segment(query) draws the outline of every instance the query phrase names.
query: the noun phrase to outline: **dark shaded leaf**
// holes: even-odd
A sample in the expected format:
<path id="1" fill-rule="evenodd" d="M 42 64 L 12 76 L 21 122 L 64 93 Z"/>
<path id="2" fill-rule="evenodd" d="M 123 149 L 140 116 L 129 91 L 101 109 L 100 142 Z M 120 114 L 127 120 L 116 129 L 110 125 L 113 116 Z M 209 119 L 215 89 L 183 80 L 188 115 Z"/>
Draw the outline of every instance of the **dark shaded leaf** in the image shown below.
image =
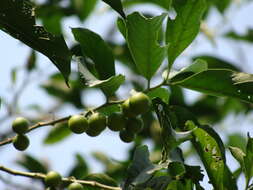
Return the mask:
<path id="1" fill-rule="evenodd" d="M 72 28 L 72 32 L 75 38 L 75 40 L 79 42 L 81 46 L 83 54 L 87 56 L 91 59 L 92 59 L 95 65 L 95 67 L 98 73 L 99 77 L 100 80 L 104 80 L 109 78 L 115 75 L 115 70 L 114 59 L 112 51 L 110 48 L 99 35 L 87 29 L 83 28 Z"/>
<path id="2" fill-rule="evenodd" d="M 116 11 L 124 18 L 126 18 L 125 14 L 123 10 L 123 6 L 122 5 L 121 0 L 101 0 L 103 1 L 109 5 Z"/>
<path id="3" fill-rule="evenodd" d="M 118 186 L 115 180 L 113 179 L 109 176 L 105 174 L 97 173 L 93 173 L 95 174 L 90 174 L 85 177 L 84 180 L 95 181 L 100 183 L 103 184 L 110 186 L 116 187 Z M 100 190 L 102 189 L 98 187 L 94 187 L 92 186 L 88 185 L 84 187 L 88 190 Z"/>
<path id="4" fill-rule="evenodd" d="M 42 173 L 46 174 L 48 172 L 48 168 L 40 161 L 28 154 L 23 154 L 21 158 L 17 162 L 17 164 L 23 167 L 29 171 L 30 172 L 35 172 Z"/>
<path id="5" fill-rule="evenodd" d="M 206 7 L 206 1 L 204 0 L 174 0 L 173 5 L 177 13 L 177 15 L 175 19 L 168 18 L 167 24 L 166 35 L 166 41 L 169 45 L 168 52 L 169 67 L 171 67 L 175 60 L 182 52 L 186 47 L 188 47 L 195 38 L 199 32 L 200 24 L 201 19 Z"/>
<path id="6" fill-rule="evenodd" d="M 218 57 L 216 57 L 209 55 L 200 55 L 193 58 L 194 61 L 198 59 L 199 59 L 203 60 L 207 62 L 209 70 L 211 67 L 212 69 L 216 68 L 217 70 L 217 68 L 224 69 L 228 69 L 236 71 L 237 71 L 241 70 L 233 64 L 235 63 L 232 63 L 226 60 L 222 59 Z"/>
<path id="7" fill-rule="evenodd" d="M 134 153 L 133 159 L 132 162 L 127 171 L 127 177 L 124 184 L 123 189 L 123 190 L 127 190 L 130 185 L 131 187 L 131 184 L 135 184 L 142 183 L 148 180 L 152 175 L 147 173 L 148 170 L 154 169 L 155 166 L 150 162 L 149 158 L 149 154 L 148 147 L 146 146 L 139 146 L 141 147 L 137 147 Z"/>
<path id="8" fill-rule="evenodd" d="M 88 173 L 89 169 L 87 164 L 83 157 L 81 155 L 77 153 L 75 156 L 76 159 L 75 164 L 69 172 L 68 176 L 73 176 L 77 179 L 83 179 Z"/>
<path id="9" fill-rule="evenodd" d="M 44 143 L 49 145 L 53 144 L 58 143 L 66 138 L 72 134 L 68 127 L 68 123 L 66 122 L 62 122 L 57 124 L 51 129 L 47 135 L 44 140 Z"/>
<path id="10" fill-rule="evenodd" d="M 70 65 L 71 55 L 69 50 L 62 36 L 55 36 L 48 32 L 41 26 L 36 25 L 35 20 L 34 13 L 35 15 L 34 9 L 30 2 L 25 0 L 14 1 L 6 0 L 2 0 L 0 10 L 0 28 L 9 34 L 13 37 L 21 41 L 32 48 L 40 52 L 48 57 L 55 65 L 60 71 L 64 77 L 66 82 L 68 82 L 68 78 L 70 73 Z"/>
<path id="11" fill-rule="evenodd" d="M 97 0 L 71 0 L 71 5 L 75 11 L 81 21 L 85 20 L 92 12 L 94 9 L 97 3 Z"/>
<path id="12" fill-rule="evenodd" d="M 243 35 L 238 34 L 232 31 L 227 33 L 228 34 L 225 34 L 226 37 L 236 40 L 241 40 L 243 41 L 252 43 L 253 41 L 253 29 L 248 29 L 247 33 Z"/>

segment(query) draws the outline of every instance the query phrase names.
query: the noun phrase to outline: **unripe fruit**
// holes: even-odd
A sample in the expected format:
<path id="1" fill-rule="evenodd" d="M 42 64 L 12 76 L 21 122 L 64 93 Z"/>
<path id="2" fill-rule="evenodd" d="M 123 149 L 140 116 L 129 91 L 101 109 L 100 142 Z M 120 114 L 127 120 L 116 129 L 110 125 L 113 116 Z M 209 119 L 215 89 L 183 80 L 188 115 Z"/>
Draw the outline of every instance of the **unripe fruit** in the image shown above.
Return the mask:
<path id="1" fill-rule="evenodd" d="M 125 130 L 120 131 L 119 136 L 122 141 L 128 143 L 133 141 L 135 137 L 135 133 L 133 133 L 130 131 L 128 131 L 124 129 Z"/>
<path id="2" fill-rule="evenodd" d="M 58 186 L 61 182 L 62 178 L 60 174 L 59 173 L 54 171 L 49 171 L 51 172 L 48 172 L 45 178 L 45 182 L 47 186 L 54 187 Z"/>
<path id="3" fill-rule="evenodd" d="M 80 183 L 75 182 L 71 183 L 68 187 L 68 190 L 83 190 L 83 187 Z"/>
<path id="4" fill-rule="evenodd" d="M 126 129 L 127 131 L 131 131 L 133 133 L 139 133 L 143 128 L 143 120 L 140 118 L 129 118 L 127 121 L 126 125 Z"/>
<path id="5" fill-rule="evenodd" d="M 73 133 L 80 134 L 86 131 L 88 127 L 88 121 L 84 116 L 80 115 L 74 115 L 68 120 L 68 124 L 69 128 Z"/>
<path id="6" fill-rule="evenodd" d="M 130 109 L 134 111 L 133 112 L 137 114 L 137 115 L 146 113 L 150 109 L 151 105 L 151 101 L 147 95 L 141 92 L 137 92 L 139 93 L 136 93 L 132 96 L 130 97 L 129 101 Z"/>
<path id="7" fill-rule="evenodd" d="M 89 118 L 88 120 L 89 126 L 86 132 L 88 135 L 93 137 L 99 135 L 106 127 L 106 116 L 100 113 L 93 113 Z"/>
<path id="8" fill-rule="evenodd" d="M 137 114 L 132 110 L 130 106 L 130 101 L 129 103 L 130 99 L 128 99 L 121 104 L 122 111 L 125 116 L 130 118 L 131 117 L 135 117 L 139 114 Z"/>
<path id="9" fill-rule="evenodd" d="M 29 145 L 29 140 L 27 136 L 21 134 L 16 136 L 15 136 L 13 140 L 13 145 L 17 150 L 24 151 Z"/>
<path id="10" fill-rule="evenodd" d="M 113 114 L 109 115 L 107 124 L 108 128 L 112 130 L 113 131 L 120 131 L 124 129 L 126 124 L 126 120 L 123 114 L 119 113 L 111 113 Z"/>
<path id="11" fill-rule="evenodd" d="M 23 134 L 27 132 L 29 125 L 29 124 L 28 120 L 22 117 L 18 117 L 13 121 L 12 126 L 12 128 L 15 133 L 19 134 Z"/>

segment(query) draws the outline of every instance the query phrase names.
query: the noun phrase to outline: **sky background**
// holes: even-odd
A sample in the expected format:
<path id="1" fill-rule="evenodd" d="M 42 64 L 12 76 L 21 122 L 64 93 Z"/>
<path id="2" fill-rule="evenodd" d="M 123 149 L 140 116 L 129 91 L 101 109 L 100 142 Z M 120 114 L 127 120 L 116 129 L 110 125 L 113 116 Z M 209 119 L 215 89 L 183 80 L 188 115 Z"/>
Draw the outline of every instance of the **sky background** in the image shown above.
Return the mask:
<path id="1" fill-rule="evenodd" d="M 115 159 L 124 160 L 127 155 L 126 151 L 132 145 L 120 141 L 117 135 L 107 130 L 96 138 L 92 138 L 85 135 L 73 135 L 65 140 L 58 144 L 47 146 L 42 143 L 50 128 L 49 126 L 36 130 L 28 134 L 31 144 L 25 152 L 50 163 L 51 169 L 58 171 L 64 175 L 71 168 L 74 161 L 74 154 L 78 152 L 82 154 L 88 161 L 91 165 L 92 171 L 97 172 L 102 171 L 102 166 L 91 157 L 90 153 L 94 151 L 101 150 Z M 215 32 L 215 45 L 211 43 L 204 35 L 200 35 L 176 62 L 175 68 L 180 68 L 189 64 L 188 57 L 194 55 L 205 53 L 218 56 L 233 62 L 238 63 L 245 72 L 253 73 L 253 69 L 252 65 L 253 61 L 252 53 L 253 47 L 251 44 L 235 42 L 222 38 L 222 34 L 227 31 L 232 29 L 237 32 L 242 34 L 246 32 L 248 28 L 253 28 L 253 12 L 253 3 L 246 6 L 235 4 L 229 9 L 224 18 L 214 9 L 207 22 L 208 27 Z M 10 102 L 15 88 L 12 84 L 10 74 L 13 68 L 21 68 L 25 63 L 31 49 L 0 30 L 0 69 L 1 73 L 0 78 L 0 96 Z M 51 62 L 44 56 L 39 53 L 38 60 L 38 68 L 46 75 L 39 75 L 39 72 L 32 74 L 32 80 L 29 84 L 20 98 L 20 109 L 27 109 L 27 106 L 33 104 L 39 104 L 44 108 L 54 104 L 54 100 L 46 95 L 46 93 L 38 86 L 44 83 L 49 75 L 57 71 Z M 76 18 L 72 17 L 65 20 L 63 24 L 63 29 L 69 45 L 73 43 L 73 38 L 70 27 L 85 27 L 98 33 L 104 37 L 107 33 L 108 26 L 115 25 L 116 14 L 109 11 L 104 3 L 100 3 L 95 13 L 84 23 L 80 23 Z M 245 137 L 248 130 L 253 136 L 252 129 L 253 116 L 250 114 L 245 117 L 241 115 L 237 116 L 233 115 L 229 115 L 219 126 L 219 132 L 223 133 L 232 133 L 240 130 Z M 15 150 L 11 144 L 0 148 L 0 164 L 13 169 L 24 170 L 15 164 L 15 160 L 21 157 L 23 154 Z M 93 106 L 97 106 L 103 103 L 104 97 L 92 89 L 89 96 L 83 97 L 83 101 Z M 63 109 L 51 118 L 60 117 L 81 112 L 67 105 Z M 163 11 L 157 7 L 141 6 L 128 10 L 128 13 L 138 10 L 149 10 L 155 14 L 159 14 Z M 200 94 L 188 90 L 184 92 L 188 94 L 187 99 L 189 103 L 193 102 Z M 11 125 L 11 119 L 1 123 L 0 131 L 8 130 Z M 17 75 L 17 82 L 16 86 L 20 86 L 20 82 L 25 75 L 25 71 L 21 69 Z M 237 165 L 228 152 L 228 161 L 232 170 L 236 169 Z M 125 73 L 126 69 L 117 63 L 116 68 L 117 73 Z M 190 158 L 186 163 L 198 165 L 199 163 L 197 158 Z M 17 183 L 28 180 L 23 177 L 13 177 Z M 0 111 L 0 119 L 5 115 L 5 110 L 3 107 Z M 118 93 L 127 97 L 125 90 L 121 88 Z M 206 189 L 212 189 L 207 183 L 207 177 L 204 182 Z M 118 34 L 116 38 L 119 42 L 124 39 Z M 0 176 L 10 177 L 10 175 L 0 172 Z M 0 180 L 0 189 L 3 189 L 3 184 Z M 149 147 L 152 147 L 152 143 L 148 142 Z M 240 180 L 240 186 L 244 181 Z M 187 147 L 187 144 L 182 146 Z"/>

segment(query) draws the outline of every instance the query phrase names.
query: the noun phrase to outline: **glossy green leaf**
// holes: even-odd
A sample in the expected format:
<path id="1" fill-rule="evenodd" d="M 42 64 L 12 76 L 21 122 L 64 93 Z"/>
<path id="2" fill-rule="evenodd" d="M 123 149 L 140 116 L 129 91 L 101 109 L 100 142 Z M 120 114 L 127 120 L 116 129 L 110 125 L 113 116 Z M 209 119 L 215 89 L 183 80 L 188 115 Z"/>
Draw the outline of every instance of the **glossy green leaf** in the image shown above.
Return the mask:
<path id="1" fill-rule="evenodd" d="M 81 61 L 78 61 L 78 69 L 84 79 L 87 86 L 92 87 L 96 87 L 100 88 L 108 95 L 112 95 L 120 86 L 120 85 L 124 83 L 125 79 L 126 78 L 122 75 L 113 76 L 105 80 L 99 80 L 92 74 L 89 71 L 84 65 Z"/>
<path id="2" fill-rule="evenodd" d="M 22 159 L 17 160 L 17 164 L 23 167 L 29 171 L 30 172 L 37 172 L 46 174 L 48 172 L 48 168 L 47 168 L 45 163 L 42 163 L 42 162 L 38 160 L 34 157 L 28 154 L 23 154 L 21 158 Z"/>
<path id="3" fill-rule="evenodd" d="M 71 55 L 63 37 L 61 36 L 56 36 L 46 31 L 44 27 L 36 25 L 34 13 L 34 9 L 30 2 L 25 0 L 14 1 L 6 0 L 2 0 L 0 8 L 0 29 L 6 32 L 13 37 L 21 41 L 35 50 L 36 50 L 47 56 L 55 65 L 60 71 L 64 77 L 66 82 L 68 82 L 68 78 L 70 73 L 70 65 Z"/>
<path id="4" fill-rule="evenodd" d="M 162 99 L 165 103 L 168 103 L 169 101 L 170 94 L 168 90 L 169 89 L 164 88 L 160 87 L 162 88 L 157 88 L 152 90 L 147 93 L 147 94 L 151 100 L 152 99 L 158 97 Z"/>
<path id="5" fill-rule="evenodd" d="M 192 141 L 193 145 L 201 159 L 204 165 L 211 183 L 213 185 L 214 189 L 218 189 L 225 190 L 229 188 L 231 190 L 236 190 L 237 188 L 236 184 L 231 172 L 229 170 L 228 166 L 226 165 L 225 150 L 224 146 L 221 139 L 217 133 L 211 128 L 207 126 L 199 126 L 198 128 L 194 130 L 192 134 L 193 134 L 194 137 Z M 189 121 L 185 124 L 188 129 L 192 129 L 196 127 L 194 123 Z"/>
<path id="6" fill-rule="evenodd" d="M 127 30 L 126 31 L 127 42 L 132 56 L 140 74 L 150 80 L 152 76 L 156 73 L 157 69 L 159 68 L 165 57 L 167 48 L 166 46 L 160 46 L 158 43 L 158 33 L 161 28 L 163 21 L 167 14 L 162 14 L 158 16 L 150 18 L 147 18 L 137 12 L 135 12 L 127 16 L 126 23 Z"/>
<path id="7" fill-rule="evenodd" d="M 62 122 L 57 124 L 51 129 L 47 135 L 44 140 L 44 143 L 49 145 L 53 144 L 58 143 L 66 138 L 72 134 L 73 133 L 69 130 L 68 126 L 68 123 L 66 122 Z"/>
<path id="8" fill-rule="evenodd" d="M 83 179 L 88 173 L 89 169 L 87 164 L 83 157 L 79 154 L 77 153 L 75 156 L 75 163 L 74 165 L 69 172 L 68 176 L 73 176 L 77 179 Z"/>
<path id="9" fill-rule="evenodd" d="M 182 53 L 184 49 L 188 47 L 198 34 L 200 27 L 200 23 L 201 19 L 206 7 L 206 1 L 204 0 L 174 0 L 173 5 L 177 13 L 177 15 L 175 19 L 168 18 L 167 24 L 166 35 L 166 41 L 169 45 L 168 52 L 169 67 L 171 67 L 177 57 Z"/>
<path id="10" fill-rule="evenodd" d="M 244 73 L 239 72 L 235 72 L 231 70 L 225 69 L 208 69 L 208 70 L 188 76 L 182 77 L 178 80 L 177 78 L 172 78 L 169 83 L 172 85 L 176 85 L 194 90 L 210 95 L 216 96 L 229 97 L 233 97 L 248 102 L 253 103 L 253 90 L 252 86 L 253 84 L 252 79 L 252 75 Z"/>
<path id="11" fill-rule="evenodd" d="M 71 0 L 71 5 L 74 9 L 75 10 L 77 15 L 81 21 L 85 20 L 92 12 L 94 9 L 97 3 L 97 0 Z"/>
<path id="12" fill-rule="evenodd" d="M 123 10 L 123 6 L 122 5 L 121 0 L 101 0 L 103 1 L 109 5 L 115 10 L 124 18 L 126 18 L 125 14 Z"/>
<path id="13" fill-rule="evenodd" d="M 115 75 L 115 70 L 114 59 L 112 51 L 110 48 L 101 37 L 97 34 L 87 29 L 83 28 L 72 28 L 72 32 L 74 36 L 76 41 L 80 43 L 83 54 L 89 57 L 94 62 L 96 70 L 97 70 L 98 74 L 100 80 L 104 80 L 109 78 Z"/>
<path id="14" fill-rule="evenodd" d="M 123 18 L 118 18 L 117 21 L 117 26 L 120 32 L 123 36 L 125 38 L 126 38 L 127 32 L 125 20 L 121 19 Z"/>

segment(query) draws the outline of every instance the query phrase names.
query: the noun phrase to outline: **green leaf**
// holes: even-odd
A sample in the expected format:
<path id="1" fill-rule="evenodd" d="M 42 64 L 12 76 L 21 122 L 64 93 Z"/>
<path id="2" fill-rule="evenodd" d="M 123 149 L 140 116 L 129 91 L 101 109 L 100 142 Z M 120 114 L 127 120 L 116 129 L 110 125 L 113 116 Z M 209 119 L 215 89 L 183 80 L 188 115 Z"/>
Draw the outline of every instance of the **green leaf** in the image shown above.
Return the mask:
<path id="1" fill-rule="evenodd" d="M 123 2 L 124 6 L 130 6 L 138 4 L 151 3 L 159 6 L 167 10 L 169 10 L 171 6 L 172 0 L 158 0 L 160 1 L 156 0 L 126 0 Z"/>
<path id="2" fill-rule="evenodd" d="M 126 33 L 127 38 L 127 42 L 131 53 L 139 72 L 145 77 L 150 80 L 152 76 L 156 73 L 157 69 L 159 68 L 165 57 L 167 46 L 160 46 L 158 43 L 158 33 L 161 28 L 163 21 L 167 14 L 164 13 L 159 16 L 147 18 L 137 12 L 135 12 L 130 15 L 128 15 L 126 20 L 127 34 Z"/>
<path id="3" fill-rule="evenodd" d="M 148 180 L 152 175 L 147 172 L 148 171 L 155 168 L 153 164 L 150 162 L 149 158 L 149 154 L 148 147 L 146 146 L 138 146 L 135 151 L 132 162 L 127 171 L 127 177 L 124 184 L 123 189 L 127 189 L 131 184 L 135 184 L 142 183 Z"/>
<path id="4" fill-rule="evenodd" d="M 151 100 L 152 99 L 158 97 L 162 99 L 165 103 L 168 103 L 169 101 L 170 94 L 168 90 L 168 89 L 163 88 L 161 87 L 162 88 L 157 88 L 152 90 L 147 93 L 147 94 Z"/>
<path id="5" fill-rule="evenodd" d="M 232 133 L 234 134 L 230 134 L 228 137 L 228 142 L 226 144 L 229 146 L 236 147 L 240 148 L 243 152 L 246 152 L 246 147 L 247 141 L 243 135 L 239 133 Z"/>
<path id="6" fill-rule="evenodd" d="M 191 180 L 186 180 L 185 183 L 184 183 L 179 180 L 175 180 L 171 181 L 171 183 L 167 186 L 166 190 L 192 190 L 193 188 L 193 184 Z"/>
<path id="7" fill-rule="evenodd" d="M 116 11 L 124 18 L 126 18 L 125 14 L 123 10 L 123 6 L 122 5 L 121 0 L 101 0 L 103 1 L 109 5 Z"/>
<path id="8" fill-rule="evenodd" d="M 233 65 L 235 65 L 235 63 L 232 63 L 226 60 L 222 59 L 221 58 L 208 55 L 200 55 L 193 58 L 194 61 L 198 59 L 199 59 L 203 60 L 207 62 L 209 70 L 210 68 L 214 69 L 212 68 L 228 69 L 236 71 L 237 71 L 241 70 L 237 67 Z"/>
<path id="9" fill-rule="evenodd" d="M 253 138 L 251 138 L 248 134 L 248 140 L 246 148 L 246 156 L 244 157 L 245 169 L 246 182 L 247 186 L 250 180 L 253 176 L 253 164 L 252 166 L 253 160 Z"/>
<path id="10" fill-rule="evenodd" d="M 83 180 L 94 181 L 95 181 L 102 184 L 110 186 L 116 187 L 118 186 L 116 181 L 109 176 L 105 174 L 97 173 L 93 173 L 95 174 L 90 174 L 86 176 L 87 177 L 83 178 Z M 85 186 L 85 190 L 101 190 L 101 188 L 99 187 L 94 187 L 90 185 L 86 185 L 88 186 Z"/>
<path id="11" fill-rule="evenodd" d="M 230 0 L 214 0 L 214 2 L 213 2 L 219 11 L 222 13 L 227 9 L 225 8 L 228 8 L 232 1 Z"/>
<path id="12" fill-rule="evenodd" d="M 177 13 L 177 15 L 175 19 L 168 18 L 167 24 L 166 35 L 166 41 L 169 45 L 168 51 L 168 55 L 169 67 L 171 67 L 177 57 L 182 53 L 184 49 L 188 47 L 198 34 L 200 27 L 200 23 L 201 19 L 206 7 L 206 1 L 204 0 L 174 0 L 173 5 Z"/>
<path id="13" fill-rule="evenodd" d="M 216 96 L 229 97 L 233 97 L 248 102 L 253 103 L 253 91 L 252 84 L 253 86 L 252 77 L 253 75 L 248 74 L 234 71 L 226 69 L 208 69 L 208 70 L 188 76 L 178 78 L 178 77 L 174 78 L 173 77 L 169 83 L 172 85 L 176 85 L 194 90 L 210 95 Z"/>
<path id="14" fill-rule="evenodd" d="M 110 77 L 115 75 L 115 70 L 114 59 L 112 51 L 110 48 L 101 37 L 97 34 L 87 29 L 83 28 L 72 28 L 72 32 L 74 36 L 76 41 L 80 43 L 83 54 L 89 57 L 94 63 L 99 76 L 99 79 L 102 80 L 108 79 Z"/>
<path id="15" fill-rule="evenodd" d="M 83 179 L 88 173 L 89 169 L 87 164 L 83 157 L 79 154 L 77 153 L 75 156 L 76 159 L 75 164 L 70 171 L 68 175 L 69 176 L 73 176 L 77 179 Z"/>
<path id="16" fill-rule="evenodd" d="M 45 164 L 28 154 L 23 154 L 21 158 L 17 162 L 17 164 L 23 167 L 29 171 L 30 172 L 37 172 L 46 174 L 48 171 L 48 169 Z"/>
<path id="17" fill-rule="evenodd" d="M 54 97 L 59 99 L 61 101 L 66 103 L 70 103 L 72 104 L 78 108 L 83 108 L 83 103 L 82 105 L 81 97 L 83 86 L 81 86 L 81 80 L 75 79 L 77 80 L 70 80 L 69 83 L 71 88 L 67 88 L 62 77 L 61 77 L 60 73 L 55 73 L 49 77 L 48 81 L 47 81 L 42 85 L 41 86 L 48 94 Z M 72 74 L 76 74 L 78 77 L 78 74 L 73 72 Z"/>
<path id="18" fill-rule="evenodd" d="M 95 7 L 97 3 L 97 0 L 71 0 L 71 5 L 75 10 L 78 16 L 81 21 L 85 20 L 92 12 Z"/>
<path id="19" fill-rule="evenodd" d="M 211 184 L 213 185 L 214 189 L 224 189 L 224 190 L 228 188 L 232 190 L 236 190 L 237 189 L 235 181 L 227 165 L 226 166 L 225 149 L 221 139 L 217 133 L 211 128 L 207 126 L 200 126 L 192 132 L 193 136 L 192 142 L 194 147 L 197 151 L 204 165 L 210 180 Z M 189 121 L 185 124 L 188 129 L 192 129 L 196 127 L 194 123 Z"/>
<path id="20" fill-rule="evenodd" d="M 246 156 L 244 152 L 239 148 L 238 147 L 234 147 L 230 146 L 229 149 L 234 158 L 239 162 L 244 171 L 245 171 L 244 157 Z"/>
<path id="21" fill-rule="evenodd" d="M 63 123 L 59 123 L 54 126 L 49 132 L 44 140 L 44 143 L 49 145 L 53 144 L 58 143 L 66 138 L 72 134 L 68 127 L 68 123 L 66 122 L 61 122 Z"/>
<path id="22" fill-rule="evenodd" d="M 171 109 L 168 104 L 165 104 L 160 98 L 156 98 L 152 100 L 152 102 L 153 106 L 156 113 L 162 130 L 161 133 L 161 137 L 163 145 L 163 150 L 162 161 L 166 161 L 168 158 L 170 152 L 180 144 L 186 141 L 191 139 L 191 134 L 194 129 L 192 129 L 188 131 L 179 131 L 181 132 L 174 130 L 178 128 L 178 118 L 177 118 L 175 113 L 171 111 Z"/>
<path id="23" fill-rule="evenodd" d="M 229 32 L 225 34 L 226 37 L 236 40 L 241 40 L 243 41 L 252 43 L 253 41 L 253 29 L 248 29 L 247 33 L 242 35 L 236 33 L 232 31 Z"/>
<path id="24" fill-rule="evenodd" d="M 113 113 L 122 111 L 121 110 L 121 108 L 119 104 L 113 104 L 115 105 L 111 105 L 104 107 L 103 106 L 100 110 L 99 108 L 99 112 L 104 114 L 108 116 L 112 114 Z"/>
<path id="25" fill-rule="evenodd" d="M 185 175 L 186 171 L 186 169 L 183 163 L 179 162 L 171 162 L 168 167 L 168 171 L 170 174 L 174 179 L 180 179 Z"/>
<path id="26" fill-rule="evenodd" d="M 44 27 L 36 25 L 35 20 L 34 13 L 34 9 L 29 1 L 24 0 L 14 1 L 6 0 L 2 0 L 0 10 L 0 29 L 6 32 L 13 37 L 21 41 L 35 50 L 36 50 L 47 56 L 55 65 L 60 71 L 64 77 L 66 82 L 68 82 L 68 78 L 70 73 L 70 66 L 71 54 L 69 50 L 63 37 L 61 36 L 55 36 L 44 29 Z"/>
<path id="27" fill-rule="evenodd" d="M 126 78 L 122 75 L 113 76 L 105 80 L 99 80 L 92 74 L 89 71 L 84 65 L 79 58 L 78 65 L 78 69 L 82 76 L 85 80 L 85 84 L 90 87 L 98 87 L 102 89 L 105 94 L 109 95 L 113 95 L 113 94 L 120 86 L 120 85 L 124 83 L 125 79 Z"/>
<path id="28" fill-rule="evenodd" d="M 126 38 L 127 32 L 126 24 L 125 20 L 121 19 L 123 18 L 118 18 L 117 21 L 117 26 L 120 32 L 123 36 L 125 38 Z"/>

